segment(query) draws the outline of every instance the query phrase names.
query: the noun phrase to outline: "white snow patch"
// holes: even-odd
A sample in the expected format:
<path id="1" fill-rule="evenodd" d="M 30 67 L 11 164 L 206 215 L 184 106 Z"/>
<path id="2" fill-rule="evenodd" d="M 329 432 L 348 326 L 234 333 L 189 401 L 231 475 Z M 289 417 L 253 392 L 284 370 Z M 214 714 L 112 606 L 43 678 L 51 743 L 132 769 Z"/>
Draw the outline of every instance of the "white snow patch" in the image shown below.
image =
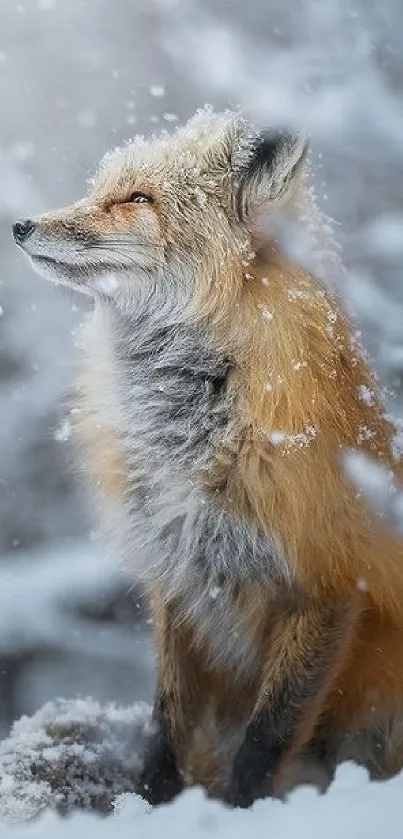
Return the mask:
<path id="1" fill-rule="evenodd" d="M 163 86 L 161 85 L 151 85 L 149 89 L 150 94 L 154 97 L 158 97 L 156 98 L 163 97 L 165 94 L 165 90 Z"/>
<path id="2" fill-rule="evenodd" d="M 15 723 L 8 738 L 0 744 L 0 821 L 10 824 L 23 823 L 37 816 L 46 808 L 65 813 L 77 807 L 107 812 L 118 795 L 133 791 L 138 773 L 141 768 L 145 736 L 149 727 L 150 709 L 143 703 L 138 703 L 130 708 L 121 708 L 113 704 L 103 705 L 88 699 L 50 701 L 32 717 L 24 717 Z"/>

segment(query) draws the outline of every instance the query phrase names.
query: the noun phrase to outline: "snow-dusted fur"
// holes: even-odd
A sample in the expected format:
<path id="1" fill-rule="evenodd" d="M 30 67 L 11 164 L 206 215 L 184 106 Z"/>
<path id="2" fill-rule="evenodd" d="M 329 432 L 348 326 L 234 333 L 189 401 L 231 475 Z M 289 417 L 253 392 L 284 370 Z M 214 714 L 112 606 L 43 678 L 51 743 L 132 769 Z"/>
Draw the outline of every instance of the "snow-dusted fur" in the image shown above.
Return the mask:
<path id="1" fill-rule="evenodd" d="M 232 804 L 248 805 L 262 792 L 276 793 L 284 780 L 283 764 L 307 751 L 332 771 L 341 745 L 360 731 L 372 750 L 380 732 L 382 759 L 380 773 L 388 774 L 403 763 L 399 724 L 403 703 L 401 653 L 403 646 L 403 543 L 374 513 L 343 472 L 342 451 L 358 447 L 399 476 L 393 448 L 394 427 L 386 417 L 381 392 L 339 301 L 323 283 L 292 262 L 273 231 L 296 221 L 320 232 L 321 220 L 305 182 L 306 143 L 290 132 L 260 134 L 240 113 L 214 114 L 207 108 L 170 136 L 135 141 L 107 156 L 87 198 L 66 209 L 15 226 L 15 238 L 42 274 L 95 297 L 95 309 L 84 338 L 86 364 L 78 391 L 76 409 L 91 471 L 112 501 L 127 561 L 146 586 L 153 615 L 159 655 L 159 678 L 154 713 L 158 725 L 139 788 L 152 803 L 161 802 L 188 783 L 200 781 Z M 374 661 L 373 649 L 383 651 Z"/>

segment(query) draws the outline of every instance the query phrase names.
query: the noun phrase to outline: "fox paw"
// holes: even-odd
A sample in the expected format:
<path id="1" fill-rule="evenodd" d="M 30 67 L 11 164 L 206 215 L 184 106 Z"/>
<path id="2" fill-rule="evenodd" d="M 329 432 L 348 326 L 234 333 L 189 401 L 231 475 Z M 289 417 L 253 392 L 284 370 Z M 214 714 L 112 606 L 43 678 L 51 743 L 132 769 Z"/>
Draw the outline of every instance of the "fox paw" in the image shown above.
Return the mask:
<path id="1" fill-rule="evenodd" d="M 241 808 L 245 809 L 250 807 L 253 803 L 256 797 L 251 792 L 237 788 L 235 785 L 231 784 L 226 791 L 223 797 L 223 802 L 233 808 Z"/>
<path id="2" fill-rule="evenodd" d="M 172 759 L 168 756 L 161 756 L 158 761 L 154 758 L 146 762 L 137 784 L 136 792 L 148 802 L 153 805 L 157 805 L 169 802 L 179 794 L 183 788 L 183 781 L 179 771 Z"/>

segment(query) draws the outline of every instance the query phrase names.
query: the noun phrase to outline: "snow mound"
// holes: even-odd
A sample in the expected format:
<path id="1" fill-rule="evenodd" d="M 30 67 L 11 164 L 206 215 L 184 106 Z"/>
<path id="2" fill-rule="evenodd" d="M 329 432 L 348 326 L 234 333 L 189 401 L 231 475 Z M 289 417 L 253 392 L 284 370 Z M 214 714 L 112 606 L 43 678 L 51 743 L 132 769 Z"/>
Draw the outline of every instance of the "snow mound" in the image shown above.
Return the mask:
<path id="1" fill-rule="evenodd" d="M 403 773 L 386 782 L 370 782 L 365 770 L 351 763 L 343 763 L 327 793 L 322 795 L 313 787 L 303 786 L 292 792 L 285 802 L 271 799 L 257 801 L 250 810 L 232 810 L 206 797 L 201 789 L 196 788 L 185 791 L 171 804 L 153 808 L 132 792 L 140 768 L 144 742 L 149 723 L 149 706 L 140 703 L 126 709 L 111 705 L 103 706 L 91 700 L 60 701 L 46 705 L 31 718 L 25 717 L 15 724 L 9 737 L 0 747 L 0 839 L 30 839 L 68 839 L 75 835 L 89 839 L 162 839 L 206 839 L 210 836 L 216 839 L 268 839 L 340 839 L 347 836 L 356 839 L 378 839 L 382 834 L 391 839 L 403 839 L 403 815 L 401 804 L 403 793 Z"/>
<path id="2" fill-rule="evenodd" d="M 141 702 L 125 710 L 112 704 L 104 706 L 91 700 L 73 700 L 61 700 L 47 704 L 32 717 L 24 717 L 15 723 L 9 737 L 0 744 L 0 820 L 9 823 L 25 822 L 33 819 L 47 807 L 64 815 L 74 808 L 92 809 L 105 813 L 111 810 L 118 795 L 133 791 L 137 775 L 141 766 L 144 738 L 149 718 L 149 707 Z"/>
<path id="3" fill-rule="evenodd" d="M 75 811 L 66 819 L 51 811 L 42 814 L 39 820 L 24 826 L 0 827 L 0 839 L 29 839 L 34 836 L 43 839 L 70 839 L 74 836 L 87 839 L 162 839 L 223 839 L 269 839 L 345 839 L 379 839 L 380 835 L 392 839 L 403 839 L 403 816 L 401 806 L 403 779 L 401 775 L 386 782 L 369 782 L 364 771 L 350 764 L 344 764 L 339 770 L 335 781 L 325 795 L 320 795 L 314 788 L 303 787 L 293 792 L 285 804 L 277 800 L 257 801 L 250 810 L 229 810 L 217 802 L 207 799 L 200 789 L 191 789 L 180 795 L 173 803 L 153 809 L 136 795 L 122 794 L 117 800 L 113 815 L 103 819 L 99 815 Z"/>

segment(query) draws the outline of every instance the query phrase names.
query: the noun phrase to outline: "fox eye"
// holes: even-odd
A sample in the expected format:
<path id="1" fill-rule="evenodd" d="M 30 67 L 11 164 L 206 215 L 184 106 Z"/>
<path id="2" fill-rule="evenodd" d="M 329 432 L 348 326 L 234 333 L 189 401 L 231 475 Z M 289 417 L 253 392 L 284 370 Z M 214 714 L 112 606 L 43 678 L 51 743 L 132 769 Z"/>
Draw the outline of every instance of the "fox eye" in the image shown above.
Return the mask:
<path id="1" fill-rule="evenodd" d="M 135 203 L 137 204 L 142 203 L 146 203 L 151 204 L 153 201 L 151 197 L 141 192 L 137 191 L 136 191 L 134 192 L 133 192 L 129 199 L 129 203 Z"/>

